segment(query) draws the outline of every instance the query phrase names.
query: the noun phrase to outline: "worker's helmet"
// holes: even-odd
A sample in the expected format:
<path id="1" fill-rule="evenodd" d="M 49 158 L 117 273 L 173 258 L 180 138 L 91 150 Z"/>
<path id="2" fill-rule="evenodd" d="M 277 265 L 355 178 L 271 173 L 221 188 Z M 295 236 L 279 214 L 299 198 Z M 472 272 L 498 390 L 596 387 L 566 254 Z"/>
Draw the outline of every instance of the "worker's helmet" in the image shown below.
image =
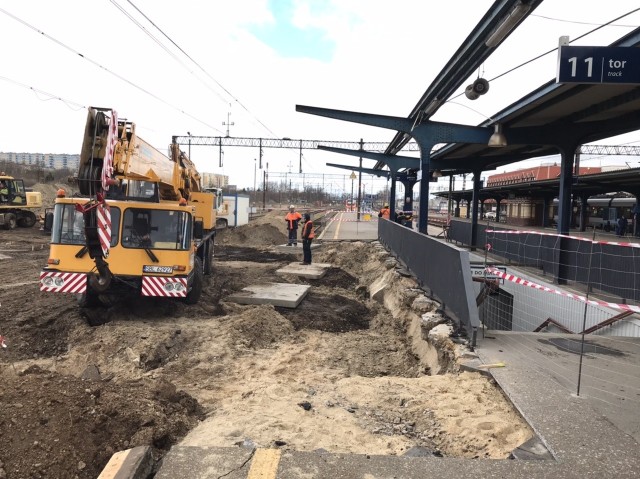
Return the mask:
<path id="1" fill-rule="evenodd" d="M 294 205 L 290 205 L 289 208 L 290 209 L 295 209 L 295 206 Z"/>
<path id="2" fill-rule="evenodd" d="M 389 208 L 389 206 L 390 205 L 386 204 L 385 203 L 384 208 Z"/>

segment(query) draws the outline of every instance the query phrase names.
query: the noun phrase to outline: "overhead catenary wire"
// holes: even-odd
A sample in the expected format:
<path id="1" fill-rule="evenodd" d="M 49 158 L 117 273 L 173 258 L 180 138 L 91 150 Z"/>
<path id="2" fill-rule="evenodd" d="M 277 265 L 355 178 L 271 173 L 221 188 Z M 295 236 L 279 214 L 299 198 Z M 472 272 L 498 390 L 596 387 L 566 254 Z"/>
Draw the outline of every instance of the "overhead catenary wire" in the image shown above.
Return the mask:
<path id="1" fill-rule="evenodd" d="M 78 51 L 32 25 L 0 7 L 0 12 L 6 15 L 21 24 L 34 31 L 63 48 L 85 60 L 104 71 L 112 75 L 136 89 L 146 94 L 177 111 L 201 124 L 222 134 L 222 131 L 202 120 L 188 113 L 181 108 L 165 100 L 159 96 L 140 86 L 128 79 L 104 66 Z"/>
<path id="2" fill-rule="evenodd" d="M 206 70 L 191 56 L 181 47 L 154 22 L 130 0 L 127 0 L 130 5 L 152 25 L 184 55 L 231 98 L 244 110 L 274 137 L 279 137 L 273 131 L 258 118 L 234 95 Z M 176 58 L 167 49 L 156 40 L 159 45 L 173 57 Z M 113 0 L 109 0 L 115 5 L 124 13 L 123 9 Z M 146 29 L 140 25 L 141 28 L 146 31 Z M 127 14 L 130 19 L 131 17 Z"/>
<path id="3" fill-rule="evenodd" d="M 75 111 L 88 108 L 86 106 L 74 101 L 63 98 L 59 96 L 26 84 L 10 78 L 4 76 L 0 76 L 0 79 L 19 86 L 29 90 L 33 91 L 37 98 L 42 101 L 59 100 L 69 108 Z M 44 100 L 38 97 L 38 94 L 45 95 L 50 97 Z M 71 107 L 75 106 L 76 108 Z"/>
<path id="4" fill-rule="evenodd" d="M 555 21 L 565 23 L 583 25 L 588 25 L 595 26 L 602 25 L 599 23 L 578 21 L 563 19 L 547 16 L 536 14 L 530 14 L 531 17 L 536 17 L 541 18 L 547 20 Z M 618 27 L 631 28 L 635 28 L 638 26 L 636 25 L 615 24 L 612 23 L 608 26 Z"/>
<path id="5" fill-rule="evenodd" d="M 558 50 L 558 46 L 550 50 L 549 50 L 515 66 L 504 72 L 488 80 L 490 83 L 504 76 L 545 56 Z M 640 11 L 640 8 L 636 8 L 609 21 L 603 24 L 600 24 L 595 28 L 569 41 L 570 44 L 585 37 L 607 26 L 611 26 L 615 22 L 636 12 Z M 449 102 L 463 95 L 465 91 L 463 91 L 449 99 L 445 103 Z"/>
<path id="6" fill-rule="evenodd" d="M 187 70 L 190 74 L 194 74 L 193 70 L 188 67 L 185 63 L 180 60 L 177 55 L 172 52 L 157 38 L 150 32 L 136 19 L 120 5 L 114 0 L 109 1 L 124 15 L 140 29 L 159 46 L 177 62 Z M 214 89 L 200 78 L 194 75 L 204 86 L 217 96 L 220 100 L 226 104 L 229 102 Z M 158 27 L 145 16 L 145 18 L 151 22 L 157 29 Z"/>

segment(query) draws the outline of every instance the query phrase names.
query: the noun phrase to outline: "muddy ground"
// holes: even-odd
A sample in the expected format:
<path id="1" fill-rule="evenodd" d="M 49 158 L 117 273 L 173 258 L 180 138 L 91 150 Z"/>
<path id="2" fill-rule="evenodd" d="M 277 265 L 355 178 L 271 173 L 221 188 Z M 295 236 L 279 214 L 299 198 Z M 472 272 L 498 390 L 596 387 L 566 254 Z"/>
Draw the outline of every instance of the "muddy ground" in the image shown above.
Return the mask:
<path id="1" fill-rule="evenodd" d="M 369 243 L 326 244 L 314 252 L 314 260 L 334 265 L 322 280 L 277 276 L 275 270 L 300 258 L 275 252 L 273 245 L 284 243 L 284 225 L 277 213 L 219 235 L 214 276 L 208 277 L 200 304 L 191 307 L 176 301 L 143 298 L 99 310 L 107 324 L 91 328 L 72 296 L 39 293 L 37 277 L 48 256 L 47 239 L 37 228 L 0 232 L 0 278 L 0 334 L 6 338 L 6 348 L 0 349 L 0 478 L 96 478 L 113 452 L 139 445 L 151 445 L 159 458 L 175 443 L 237 447 L 274 446 L 298 450 L 400 455 L 415 447 L 437 455 L 505 459 L 511 450 L 529 438 L 532 433 L 492 383 L 481 375 L 458 372 L 456 360 L 465 348 L 448 339 L 450 328 L 429 336 L 419 320 L 423 314 L 442 323 L 436 304 L 426 299 L 413 280 L 397 274 L 385 251 Z M 312 285 L 310 294 L 297 309 L 237 305 L 224 300 L 231 293 L 260 282 L 292 282 Z M 372 283 L 388 278 L 389 292 L 376 302 L 368 297 Z"/>

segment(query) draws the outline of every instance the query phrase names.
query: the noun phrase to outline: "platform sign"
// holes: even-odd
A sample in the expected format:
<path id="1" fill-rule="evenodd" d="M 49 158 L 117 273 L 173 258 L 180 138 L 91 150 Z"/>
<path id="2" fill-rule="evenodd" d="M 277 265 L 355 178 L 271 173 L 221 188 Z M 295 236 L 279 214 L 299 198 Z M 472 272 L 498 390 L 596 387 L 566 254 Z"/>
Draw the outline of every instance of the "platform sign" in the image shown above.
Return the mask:
<path id="1" fill-rule="evenodd" d="M 559 46 L 557 78 L 556 83 L 628 84 L 640 84 L 640 48 L 626 47 L 604 47 L 570 46 Z"/>

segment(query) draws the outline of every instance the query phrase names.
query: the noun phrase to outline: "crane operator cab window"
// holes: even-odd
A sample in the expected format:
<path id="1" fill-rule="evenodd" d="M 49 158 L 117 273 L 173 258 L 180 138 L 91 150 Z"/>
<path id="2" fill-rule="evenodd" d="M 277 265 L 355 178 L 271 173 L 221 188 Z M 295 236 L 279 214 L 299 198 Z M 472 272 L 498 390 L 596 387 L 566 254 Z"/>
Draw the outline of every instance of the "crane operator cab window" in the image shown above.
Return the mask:
<path id="1" fill-rule="evenodd" d="M 119 190 L 126 199 L 141 201 L 158 202 L 159 198 L 158 184 L 154 182 L 141 180 L 123 180 Z"/>
<path id="2" fill-rule="evenodd" d="M 83 213 L 76 210 L 74 204 L 58 204 L 54 206 L 54 211 L 51 242 L 55 244 L 63 244 L 86 245 L 86 240 L 84 230 L 85 226 Z M 112 228 L 111 247 L 117 245 L 119 218 L 120 220 L 120 209 L 111 206 L 110 211 Z"/>
<path id="3" fill-rule="evenodd" d="M 122 246 L 130 248 L 145 248 L 176 250 L 188 250 L 191 242 L 191 217 L 188 213 L 180 211 L 155 210 L 149 210 L 130 208 L 125 211 Z"/>

